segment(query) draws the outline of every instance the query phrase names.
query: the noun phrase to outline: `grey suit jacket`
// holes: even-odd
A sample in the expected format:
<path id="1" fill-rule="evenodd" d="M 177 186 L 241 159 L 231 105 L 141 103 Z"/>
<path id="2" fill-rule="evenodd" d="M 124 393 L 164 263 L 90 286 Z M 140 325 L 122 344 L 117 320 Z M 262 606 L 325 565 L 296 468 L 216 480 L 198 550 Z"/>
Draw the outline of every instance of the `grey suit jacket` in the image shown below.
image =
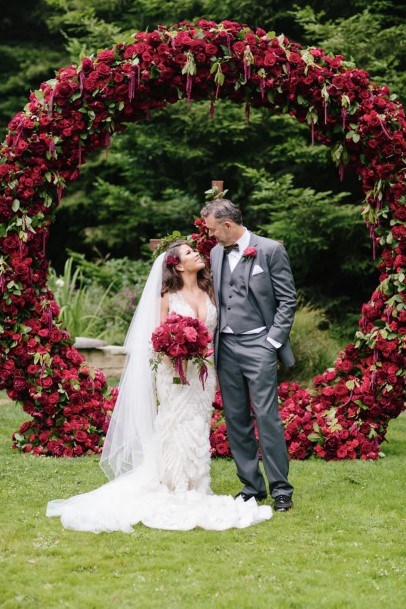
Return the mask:
<path id="1" fill-rule="evenodd" d="M 288 256 L 285 249 L 279 242 L 250 233 L 250 245 L 256 248 L 256 257 L 245 260 L 244 278 L 247 296 L 251 303 L 261 314 L 268 329 L 268 337 L 273 339 L 282 344 L 278 351 L 278 357 L 287 368 L 294 365 L 295 361 L 290 345 L 289 336 L 292 325 L 297 304 L 295 286 Z M 217 245 L 211 250 L 211 266 L 216 301 L 220 312 L 220 287 L 224 250 L 223 246 Z M 215 341 L 215 353 L 218 353 L 218 332 L 216 332 Z M 262 271 L 252 275 L 255 266 L 261 267 Z M 221 319 L 217 327 L 221 327 Z"/>

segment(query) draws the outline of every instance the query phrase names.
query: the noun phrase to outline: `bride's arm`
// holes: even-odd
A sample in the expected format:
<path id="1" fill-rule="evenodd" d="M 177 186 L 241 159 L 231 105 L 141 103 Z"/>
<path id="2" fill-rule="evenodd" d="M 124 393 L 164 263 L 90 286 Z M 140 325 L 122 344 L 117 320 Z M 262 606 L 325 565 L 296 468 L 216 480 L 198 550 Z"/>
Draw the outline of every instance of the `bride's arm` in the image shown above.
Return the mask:
<path id="1" fill-rule="evenodd" d="M 161 323 L 165 321 L 168 316 L 169 310 L 169 294 L 167 291 L 161 298 L 160 319 Z"/>
<path id="2" fill-rule="evenodd" d="M 169 310 L 169 294 L 167 291 L 161 298 L 160 320 L 161 323 L 165 321 L 168 316 Z M 172 366 L 173 365 L 170 359 L 167 355 L 164 355 L 162 359 L 163 362 L 170 366 Z"/>

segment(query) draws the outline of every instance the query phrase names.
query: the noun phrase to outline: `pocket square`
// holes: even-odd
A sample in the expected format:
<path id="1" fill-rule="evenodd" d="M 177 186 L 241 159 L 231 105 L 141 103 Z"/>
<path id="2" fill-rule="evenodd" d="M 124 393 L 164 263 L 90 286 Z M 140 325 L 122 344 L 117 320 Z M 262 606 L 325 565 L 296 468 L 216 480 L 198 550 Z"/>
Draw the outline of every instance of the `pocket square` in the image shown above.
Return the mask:
<path id="1" fill-rule="evenodd" d="M 252 276 L 254 276 L 260 273 L 263 273 L 264 271 L 259 265 L 255 265 L 252 272 Z"/>

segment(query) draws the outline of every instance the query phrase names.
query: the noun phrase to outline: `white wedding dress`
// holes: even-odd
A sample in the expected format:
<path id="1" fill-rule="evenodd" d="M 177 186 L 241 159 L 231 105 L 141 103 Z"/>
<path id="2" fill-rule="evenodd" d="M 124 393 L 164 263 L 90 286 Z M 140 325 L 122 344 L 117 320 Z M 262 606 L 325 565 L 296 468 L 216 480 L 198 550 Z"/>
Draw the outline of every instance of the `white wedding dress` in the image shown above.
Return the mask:
<path id="1" fill-rule="evenodd" d="M 103 531 L 115 531 L 132 532 L 132 526 L 140 522 L 151 528 L 171 530 L 188 530 L 198 527 L 211 530 L 224 530 L 232 528 L 244 528 L 272 517 L 271 506 L 257 506 L 255 499 L 245 502 L 240 498 L 212 494 L 210 487 L 210 447 L 209 438 L 212 404 L 216 386 L 216 376 L 214 367 L 208 365 L 208 377 L 203 391 L 198 375 L 198 368 L 189 361 L 186 374 L 189 385 L 173 384 L 173 368 L 162 361 L 156 375 L 156 393 L 158 408 L 154 423 L 154 431 L 149 448 L 148 465 L 143 464 L 109 482 L 96 490 L 64 500 L 56 500 L 48 503 L 47 516 L 59 516 L 64 528 L 97 533 Z M 169 312 L 194 317 L 194 311 L 179 292 L 169 295 Z M 205 322 L 210 332 L 214 331 L 216 324 L 216 309 L 207 295 L 207 316 Z"/>

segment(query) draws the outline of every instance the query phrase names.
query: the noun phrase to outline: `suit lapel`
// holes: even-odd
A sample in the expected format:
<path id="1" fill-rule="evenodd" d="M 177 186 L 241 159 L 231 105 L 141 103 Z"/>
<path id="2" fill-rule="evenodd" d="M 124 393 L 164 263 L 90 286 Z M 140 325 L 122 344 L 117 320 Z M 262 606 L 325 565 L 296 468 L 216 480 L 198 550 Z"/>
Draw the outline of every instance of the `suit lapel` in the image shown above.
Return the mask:
<path id="1" fill-rule="evenodd" d="M 244 267 L 244 281 L 247 292 L 248 294 L 249 284 L 249 279 L 251 272 L 252 267 L 255 259 L 255 257 L 243 261 Z M 252 247 L 256 247 L 257 243 L 257 238 L 255 237 L 257 236 L 252 233 L 250 233 L 250 239 L 249 246 Z"/>
<path id="2" fill-rule="evenodd" d="M 217 303 L 220 304 L 220 295 L 221 283 L 222 269 L 224 254 L 224 249 L 223 247 L 219 247 L 218 258 L 216 265 L 216 273 L 215 280 L 216 278 L 216 283 Z"/>

